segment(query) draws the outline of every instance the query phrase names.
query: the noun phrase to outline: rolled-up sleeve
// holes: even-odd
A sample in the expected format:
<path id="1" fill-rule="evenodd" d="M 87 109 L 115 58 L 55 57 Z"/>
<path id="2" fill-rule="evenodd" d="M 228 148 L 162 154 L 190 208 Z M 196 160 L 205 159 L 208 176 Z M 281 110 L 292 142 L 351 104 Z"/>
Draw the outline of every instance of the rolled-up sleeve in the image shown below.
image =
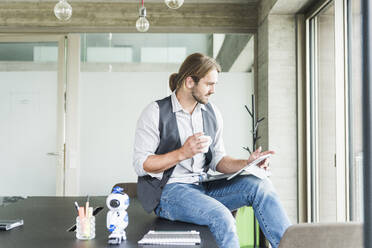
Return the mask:
<path id="1" fill-rule="evenodd" d="M 215 113 L 217 123 L 217 127 L 216 134 L 214 142 L 214 152 L 212 160 L 209 166 L 210 170 L 216 171 L 216 169 L 217 165 L 220 161 L 226 154 L 222 134 L 223 136 L 223 121 L 222 116 L 219 110 L 215 105 L 211 104 Z"/>
<path id="2" fill-rule="evenodd" d="M 133 166 L 137 175 L 142 176 L 149 175 L 156 178 L 161 179 L 164 173 L 149 173 L 144 170 L 143 165 L 146 160 L 150 155 L 154 155 L 160 141 L 158 125 L 159 125 L 159 107 L 156 102 L 152 102 L 145 108 L 141 114 L 140 118 L 138 119 L 135 134 L 134 145 L 133 162 Z"/>

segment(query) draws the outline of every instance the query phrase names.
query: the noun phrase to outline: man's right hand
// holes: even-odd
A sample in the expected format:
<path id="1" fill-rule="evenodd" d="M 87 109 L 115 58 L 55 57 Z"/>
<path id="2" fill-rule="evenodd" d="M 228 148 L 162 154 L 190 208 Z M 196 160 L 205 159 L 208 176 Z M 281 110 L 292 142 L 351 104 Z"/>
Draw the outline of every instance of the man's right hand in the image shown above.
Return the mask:
<path id="1" fill-rule="evenodd" d="M 182 160 L 188 159 L 199 153 L 201 153 L 203 149 L 208 141 L 208 139 L 199 137 L 203 135 L 203 132 L 200 132 L 188 137 L 184 144 L 179 150 L 182 155 Z"/>
<path id="2" fill-rule="evenodd" d="M 207 146 L 208 140 L 207 138 L 199 138 L 204 134 L 201 132 L 193 135 L 187 138 L 187 139 L 182 147 L 176 150 L 169 152 L 165 154 L 157 155 L 156 154 L 148 156 L 148 157 L 143 164 L 143 168 L 146 172 L 151 173 L 159 173 L 164 171 L 176 165 L 180 162 L 184 160 L 188 159 L 192 157 L 197 153 L 201 153 L 204 147 Z"/>

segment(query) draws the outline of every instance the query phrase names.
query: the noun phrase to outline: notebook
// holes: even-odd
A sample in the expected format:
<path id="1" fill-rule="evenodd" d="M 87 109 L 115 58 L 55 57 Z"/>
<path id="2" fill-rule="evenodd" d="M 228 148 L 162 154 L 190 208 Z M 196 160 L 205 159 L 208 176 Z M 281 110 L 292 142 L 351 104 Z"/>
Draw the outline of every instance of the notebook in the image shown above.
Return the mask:
<path id="1" fill-rule="evenodd" d="M 15 227 L 23 225 L 23 219 L 17 219 L 15 220 L 0 220 L 0 230 L 4 230 L 6 231 L 11 229 Z"/>
<path id="2" fill-rule="evenodd" d="M 158 231 L 150 230 L 142 239 L 138 241 L 138 244 L 143 245 L 176 245 L 174 246 L 181 245 L 193 245 L 200 244 L 201 241 L 199 232 L 194 230 L 190 231 Z"/>

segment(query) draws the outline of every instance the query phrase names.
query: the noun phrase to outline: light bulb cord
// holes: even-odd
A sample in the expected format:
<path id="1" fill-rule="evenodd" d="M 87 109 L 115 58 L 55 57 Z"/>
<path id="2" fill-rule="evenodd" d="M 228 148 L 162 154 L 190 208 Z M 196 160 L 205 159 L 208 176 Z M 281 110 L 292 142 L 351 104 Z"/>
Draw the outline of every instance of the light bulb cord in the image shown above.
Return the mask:
<path id="1" fill-rule="evenodd" d="M 144 6 L 144 0 L 140 0 L 142 7 Z"/>

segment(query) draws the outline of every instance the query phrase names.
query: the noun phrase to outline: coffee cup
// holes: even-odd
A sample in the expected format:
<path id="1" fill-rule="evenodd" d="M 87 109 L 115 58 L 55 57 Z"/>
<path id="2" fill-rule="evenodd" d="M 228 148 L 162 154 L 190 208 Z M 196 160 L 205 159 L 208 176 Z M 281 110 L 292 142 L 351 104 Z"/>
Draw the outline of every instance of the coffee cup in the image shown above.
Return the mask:
<path id="1" fill-rule="evenodd" d="M 200 143 L 204 146 L 204 147 L 202 151 L 202 153 L 207 153 L 210 145 L 211 145 L 212 141 L 211 137 L 206 135 L 203 135 L 198 138 L 200 139 L 205 139 L 203 140 L 207 139 L 207 141 L 205 142 Z"/>

